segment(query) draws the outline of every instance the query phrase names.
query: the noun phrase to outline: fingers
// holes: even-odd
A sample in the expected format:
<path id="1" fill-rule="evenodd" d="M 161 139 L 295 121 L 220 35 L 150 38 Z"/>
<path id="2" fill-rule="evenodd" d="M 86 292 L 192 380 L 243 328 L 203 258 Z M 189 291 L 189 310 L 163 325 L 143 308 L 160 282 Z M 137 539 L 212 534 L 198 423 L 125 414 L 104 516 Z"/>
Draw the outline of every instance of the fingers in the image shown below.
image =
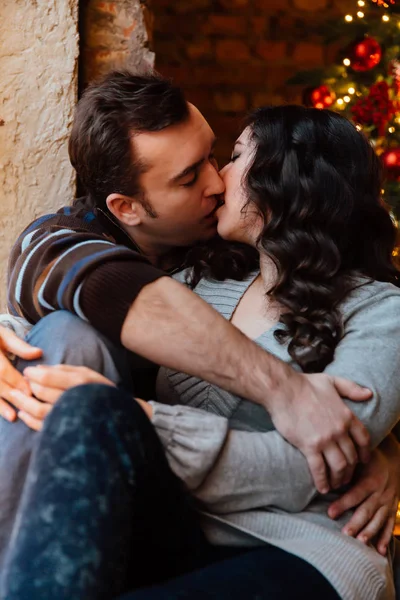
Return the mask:
<path id="1" fill-rule="evenodd" d="M 391 540 L 395 524 L 396 514 L 398 503 L 398 498 L 396 497 L 393 505 L 391 513 L 388 518 L 385 525 L 382 530 L 379 538 L 377 542 L 377 550 L 381 555 L 385 556 L 387 552 L 387 548 Z"/>
<path id="2" fill-rule="evenodd" d="M 338 442 L 339 446 L 345 457 L 347 464 L 343 477 L 342 484 L 345 485 L 349 483 L 352 479 L 356 466 L 358 463 L 358 456 L 356 448 L 352 439 L 347 436 L 341 438 Z"/>
<path id="3" fill-rule="evenodd" d="M 44 420 L 44 419 L 50 411 L 52 407 L 52 405 L 44 403 L 31 396 L 28 396 L 17 390 L 12 390 L 10 394 L 13 400 L 13 404 L 21 411 L 27 414 L 36 419 L 40 420 Z"/>
<path id="4" fill-rule="evenodd" d="M 0 352 L 0 393 L 1 397 L 5 397 L 6 387 L 16 388 L 25 393 L 30 394 L 30 390 L 28 382 L 25 379 L 22 374 L 17 371 L 12 365 L 10 361 Z"/>
<path id="5" fill-rule="evenodd" d="M 12 422 L 16 420 L 17 416 L 17 414 L 15 410 L 6 402 L 2 399 L 0 397 L 0 416 L 7 420 L 8 421 Z"/>
<path id="6" fill-rule="evenodd" d="M 43 402 L 54 405 L 58 400 L 61 396 L 64 390 L 56 388 L 47 387 L 32 381 L 30 385 L 33 393 L 35 397 Z"/>
<path id="7" fill-rule="evenodd" d="M 40 431 L 43 426 L 43 421 L 36 419 L 30 415 L 21 411 L 18 414 L 19 419 L 25 423 L 28 427 L 36 431 Z"/>
<path id="8" fill-rule="evenodd" d="M 366 401 L 372 397 L 372 392 L 367 388 L 360 386 L 353 382 L 343 378 L 339 377 L 334 377 L 333 381 L 337 391 L 342 398 L 347 398 L 353 401 Z"/>
<path id="9" fill-rule="evenodd" d="M 321 453 L 310 452 L 309 454 L 305 454 L 311 474 L 313 478 L 314 483 L 318 491 L 323 494 L 327 493 L 329 490 L 329 485 L 326 465 L 323 457 Z"/>
<path id="10" fill-rule="evenodd" d="M 370 457 L 370 436 L 365 426 L 352 414 L 352 420 L 350 424 L 350 433 L 354 441 L 358 448 L 359 457 L 360 461 L 365 463 L 369 461 Z M 341 397 L 349 399 L 353 401 L 366 401 L 372 397 L 372 393 L 369 389 L 362 387 L 355 383 L 339 377 L 334 377 L 333 379 L 336 389 Z"/>
<path id="11" fill-rule="evenodd" d="M 370 489 L 366 489 L 364 483 L 357 483 L 348 491 L 330 505 L 328 512 L 329 518 L 335 519 L 341 516 L 345 512 L 361 504 L 374 490 L 374 488 Z M 352 518 L 347 525 L 352 529 Z"/>
<path id="12" fill-rule="evenodd" d="M 91 383 L 99 383 L 114 386 L 112 382 L 100 374 L 86 367 L 62 365 L 47 366 L 41 365 L 40 366 L 28 367 L 24 370 L 24 375 L 31 381 L 39 384 L 48 388 L 60 389 L 64 391 L 76 386 Z"/>
<path id="13" fill-rule="evenodd" d="M 336 489 L 345 483 L 343 480 L 347 470 L 348 464 L 347 460 L 344 454 L 341 450 L 338 444 L 334 442 L 326 448 L 324 452 L 324 458 L 329 471 L 330 484 L 333 489 Z"/>
<path id="14" fill-rule="evenodd" d="M 12 331 L 4 327 L 0 327 L 0 345 L 1 349 L 12 353 L 19 357 L 27 360 L 31 360 L 39 358 L 42 356 L 42 350 L 29 344 L 20 338 Z"/>
<path id="15" fill-rule="evenodd" d="M 24 370 L 24 374 L 30 381 L 46 387 L 59 389 L 64 390 L 79 384 L 74 382 L 77 379 L 72 377 L 71 373 L 57 365 L 56 367 L 46 366 L 41 365 L 34 367 L 28 367 Z"/>
<path id="16" fill-rule="evenodd" d="M 380 494 L 376 493 L 373 493 L 358 506 L 348 523 L 343 527 L 342 532 L 350 536 L 355 537 L 366 527 L 380 507 Z"/>
<path id="17" fill-rule="evenodd" d="M 380 532 L 387 522 L 390 513 L 390 509 L 386 506 L 381 506 L 375 513 L 369 521 L 367 525 L 363 528 L 357 536 L 357 539 L 366 544 L 370 542 L 372 538 L 376 536 Z"/>
<path id="18" fill-rule="evenodd" d="M 370 441 L 370 436 L 368 431 L 364 425 L 354 416 L 349 432 L 357 447 L 359 459 L 362 463 L 367 464 L 370 460 L 371 456 Z"/>

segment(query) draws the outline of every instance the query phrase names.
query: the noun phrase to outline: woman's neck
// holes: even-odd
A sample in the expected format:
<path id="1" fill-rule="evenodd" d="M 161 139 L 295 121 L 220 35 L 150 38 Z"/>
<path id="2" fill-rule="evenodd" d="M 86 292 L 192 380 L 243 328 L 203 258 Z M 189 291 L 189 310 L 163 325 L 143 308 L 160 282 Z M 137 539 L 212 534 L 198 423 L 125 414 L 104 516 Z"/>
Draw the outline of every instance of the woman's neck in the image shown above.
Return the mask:
<path id="1" fill-rule="evenodd" d="M 277 280 L 277 269 L 274 262 L 269 257 L 264 254 L 260 254 L 260 274 L 263 286 L 266 292 L 270 290 L 275 284 Z"/>

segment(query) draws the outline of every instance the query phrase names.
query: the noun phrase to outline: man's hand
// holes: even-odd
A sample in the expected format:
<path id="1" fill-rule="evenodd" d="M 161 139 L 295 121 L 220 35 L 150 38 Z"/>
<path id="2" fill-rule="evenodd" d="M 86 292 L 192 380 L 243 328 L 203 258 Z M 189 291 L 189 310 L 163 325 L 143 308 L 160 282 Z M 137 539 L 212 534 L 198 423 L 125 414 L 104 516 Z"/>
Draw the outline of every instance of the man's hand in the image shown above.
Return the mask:
<path id="1" fill-rule="evenodd" d="M 11 391 L 11 396 L 13 404 L 19 409 L 18 416 L 30 428 L 38 431 L 42 428 L 44 420 L 62 394 L 67 390 L 73 387 L 84 384 L 97 383 L 113 386 L 115 385 L 105 377 L 94 371 L 86 367 L 63 365 L 48 366 L 40 365 L 41 366 L 29 367 L 24 370 L 24 374 L 28 381 L 31 389 L 35 397 L 32 397 L 18 390 Z"/>
<path id="2" fill-rule="evenodd" d="M 30 386 L 21 373 L 16 370 L 6 356 L 9 353 L 26 360 L 34 360 L 41 357 L 42 351 L 38 348 L 31 346 L 27 343 L 16 336 L 14 332 L 0 325 L 0 415 L 4 418 L 11 422 L 15 420 L 17 416 L 16 412 L 9 402 L 14 403 L 12 395 L 12 390 L 18 390 L 27 396 L 31 395 Z"/>
<path id="3" fill-rule="evenodd" d="M 327 493 L 331 488 L 335 489 L 350 481 L 358 461 L 367 462 L 370 456 L 369 445 L 370 438 L 367 429 L 344 403 L 341 397 L 356 401 L 366 401 L 373 395 L 370 391 L 344 379 L 321 374 L 307 375 L 297 373 L 288 379 L 286 389 L 283 387 L 279 395 L 279 402 L 275 401 L 270 412 L 276 428 L 289 442 L 298 448 L 306 458 L 316 486 L 320 493 Z"/>
<path id="4" fill-rule="evenodd" d="M 356 481 L 350 490 L 329 506 L 328 515 L 334 519 L 340 517 L 345 511 L 356 508 L 355 512 L 342 531 L 347 535 L 352 536 L 367 544 L 379 534 L 377 541 L 377 549 L 380 554 L 386 555 L 388 545 L 393 531 L 400 492 L 400 446 L 394 436 L 388 436 L 381 446 L 372 453 L 371 461 L 366 465 L 361 465 Z"/>

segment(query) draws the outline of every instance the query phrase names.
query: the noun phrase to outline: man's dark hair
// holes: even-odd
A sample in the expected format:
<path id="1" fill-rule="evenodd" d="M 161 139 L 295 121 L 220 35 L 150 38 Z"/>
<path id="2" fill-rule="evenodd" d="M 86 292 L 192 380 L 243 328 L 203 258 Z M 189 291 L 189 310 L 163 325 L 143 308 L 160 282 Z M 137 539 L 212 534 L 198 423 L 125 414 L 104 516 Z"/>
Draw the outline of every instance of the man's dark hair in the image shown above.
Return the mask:
<path id="1" fill-rule="evenodd" d="M 126 71 L 113 71 L 100 81 L 89 86 L 78 103 L 69 143 L 69 154 L 71 162 L 76 171 L 81 183 L 93 204 L 107 211 L 106 199 L 109 194 L 118 193 L 129 196 L 140 193 L 139 177 L 145 166 L 135 157 L 132 141 L 132 134 L 159 131 L 188 119 L 188 106 L 181 89 L 173 85 L 170 81 L 155 73 L 139 75 Z"/>

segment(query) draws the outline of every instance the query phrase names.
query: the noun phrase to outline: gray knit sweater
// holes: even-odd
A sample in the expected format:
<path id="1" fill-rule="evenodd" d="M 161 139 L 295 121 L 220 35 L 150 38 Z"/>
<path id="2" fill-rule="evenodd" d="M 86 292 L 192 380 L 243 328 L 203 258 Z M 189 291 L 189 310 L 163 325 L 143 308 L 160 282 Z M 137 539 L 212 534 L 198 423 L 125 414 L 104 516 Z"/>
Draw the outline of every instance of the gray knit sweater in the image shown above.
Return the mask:
<path id="1" fill-rule="evenodd" d="M 341 527 L 350 518 L 348 514 L 338 521 L 332 521 L 327 515 L 327 508 L 337 494 L 322 496 L 317 493 L 303 455 L 280 436 L 264 409 L 196 378 L 167 369 L 160 369 L 157 386 L 159 402 L 153 402 L 153 421 L 172 468 L 204 506 L 203 521 L 204 529 L 211 543 L 247 546 L 268 542 L 302 558 L 316 567 L 333 586 L 344 600 L 388 600 L 394 598 L 393 581 L 390 562 L 370 547 L 340 533 Z M 374 394 L 372 400 L 362 403 L 347 402 L 352 410 L 369 429 L 374 447 L 378 445 L 400 419 L 400 290 L 389 284 L 374 282 L 357 289 L 342 306 L 345 334 L 336 350 L 334 360 L 324 372 L 345 377 L 371 389 Z M 226 318 L 230 318 L 241 297 L 258 273 L 254 273 L 243 282 L 202 280 L 195 291 Z M 264 348 L 288 363 L 292 363 L 286 348 L 274 340 L 274 327 L 255 340 Z"/>

